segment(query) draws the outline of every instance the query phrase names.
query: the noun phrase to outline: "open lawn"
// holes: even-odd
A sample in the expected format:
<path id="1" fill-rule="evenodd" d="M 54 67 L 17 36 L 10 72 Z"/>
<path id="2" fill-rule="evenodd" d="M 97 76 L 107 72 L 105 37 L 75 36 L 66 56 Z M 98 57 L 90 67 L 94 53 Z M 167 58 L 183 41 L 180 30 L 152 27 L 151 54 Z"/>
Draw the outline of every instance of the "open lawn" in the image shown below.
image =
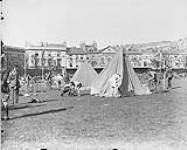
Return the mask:
<path id="1" fill-rule="evenodd" d="M 10 120 L 1 122 L 5 132 L 1 135 L 2 141 L 2 149 L 5 150 L 35 150 L 43 148 L 50 150 L 62 150 L 66 149 L 71 150 L 77 149 L 79 150 L 86 149 L 99 150 L 97 149 L 107 150 L 111 150 L 115 148 L 119 150 L 187 150 L 187 78 L 173 80 L 174 87 L 170 92 L 145 96 L 140 96 L 117 98 L 105 98 L 89 96 L 75 97 L 60 97 L 60 91 L 52 91 L 39 94 L 37 98 L 46 101 L 42 103 L 28 103 L 31 99 L 31 97 L 20 97 L 20 103 L 14 106 L 10 106 Z"/>

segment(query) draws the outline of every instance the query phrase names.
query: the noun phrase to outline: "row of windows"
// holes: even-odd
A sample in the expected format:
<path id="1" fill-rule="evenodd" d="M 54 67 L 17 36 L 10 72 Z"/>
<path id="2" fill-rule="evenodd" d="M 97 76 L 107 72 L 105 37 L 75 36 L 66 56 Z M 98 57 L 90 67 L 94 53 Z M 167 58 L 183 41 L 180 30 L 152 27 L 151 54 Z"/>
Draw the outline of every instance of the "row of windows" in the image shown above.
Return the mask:
<path id="1" fill-rule="evenodd" d="M 59 57 L 62 56 L 62 57 L 66 54 L 62 53 L 58 52 L 60 53 L 44 53 L 45 58 L 47 56 L 51 57 L 49 56 L 55 56 Z M 35 52 L 37 53 L 32 53 L 32 55 L 38 56 L 42 56 L 42 52 L 39 53 Z"/>

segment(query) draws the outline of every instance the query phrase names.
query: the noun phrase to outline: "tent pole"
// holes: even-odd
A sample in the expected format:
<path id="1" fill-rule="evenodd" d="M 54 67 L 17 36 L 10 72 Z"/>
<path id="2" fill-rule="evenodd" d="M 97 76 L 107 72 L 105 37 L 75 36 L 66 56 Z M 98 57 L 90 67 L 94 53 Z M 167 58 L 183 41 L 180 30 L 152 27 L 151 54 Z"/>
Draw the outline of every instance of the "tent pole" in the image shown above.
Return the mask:
<path id="1" fill-rule="evenodd" d="M 160 49 L 160 72 L 159 83 L 161 83 L 162 70 L 162 54 Z M 159 87 L 160 87 L 160 86 L 159 85 Z"/>
<path id="2" fill-rule="evenodd" d="M 160 75 L 162 71 L 162 54 L 160 50 Z"/>
<path id="3" fill-rule="evenodd" d="M 24 74 L 26 78 L 27 72 L 26 73 L 27 65 L 26 58 L 27 60 L 26 55 L 25 53 L 24 62 Z"/>

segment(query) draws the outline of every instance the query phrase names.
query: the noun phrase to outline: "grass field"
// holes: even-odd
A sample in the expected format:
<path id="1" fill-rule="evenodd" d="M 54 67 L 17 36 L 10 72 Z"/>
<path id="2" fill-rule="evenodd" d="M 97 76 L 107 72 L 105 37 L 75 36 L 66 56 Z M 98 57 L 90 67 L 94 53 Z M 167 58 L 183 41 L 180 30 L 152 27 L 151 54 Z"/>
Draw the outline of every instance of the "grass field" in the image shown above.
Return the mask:
<path id="1" fill-rule="evenodd" d="M 1 122 L 5 132 L 1 135 L 2 141 L 2 150 L 27 150 L 40 150 L 41 148 L 45 148 L 49 150 L 62 150 L 66 149 L 70 150 L 77 149 L 87 149 L 98 150 L 96 149 L 111 150 L 115 148 L 122 150 L 183 150 L 187 149 L 187 78 L 182 79 L 177 79 L 173 81 L 174 88 L 170 92 L 159 94 L 155 94 L 147 96 L 140 96 L 117 98 L 105 98 L 89 96 L 75 97 L 60 97 L 60 91 L 52 91 L 38 94 L 37 98 L 45 101 L 42 103 L 28 103 L 31 99 L 31 97 L 20 97 L 20 103 L 10 107 L 10 120 Z"/>

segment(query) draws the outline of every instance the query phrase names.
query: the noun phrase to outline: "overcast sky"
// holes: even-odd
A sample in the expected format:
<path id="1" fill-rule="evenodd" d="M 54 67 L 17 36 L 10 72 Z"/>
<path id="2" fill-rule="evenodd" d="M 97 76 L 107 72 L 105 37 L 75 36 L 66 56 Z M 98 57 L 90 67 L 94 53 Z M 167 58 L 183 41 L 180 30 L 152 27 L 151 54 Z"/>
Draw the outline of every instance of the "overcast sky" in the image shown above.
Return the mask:
<path id="1" fill-rule="evenodd" d="M 94 40 L 98 42 L 98 47 L 104 47 L 108 45 L 134 43 L 140 43 L 165 40 L 176 40 L 180 38 L 187 37 L 187 0 L 4 0 L 3 6 L 5 18 L 3 25 L 3 40 L 7 45 L 24 46 L 25 41 L 28 41 L 32 43 L 47 42 L 57 43 L 67 41 L 69 46 L 78 46 L 81 41 L 85 41 L 90 44 Z"/>

